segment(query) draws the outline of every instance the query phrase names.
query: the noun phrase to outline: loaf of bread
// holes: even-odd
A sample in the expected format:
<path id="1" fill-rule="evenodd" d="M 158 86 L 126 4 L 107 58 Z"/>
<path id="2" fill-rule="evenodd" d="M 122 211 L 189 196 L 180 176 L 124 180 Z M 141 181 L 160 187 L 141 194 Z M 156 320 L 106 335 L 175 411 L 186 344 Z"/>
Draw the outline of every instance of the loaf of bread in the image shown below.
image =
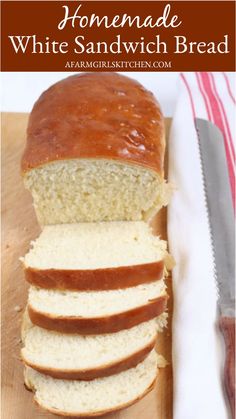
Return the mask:
<path id="1" fill-rule="evenodd" d="M 93 291 L 87 292 L 48 290 L 31 286 L 29 291 L 28 306 L 29 315 L 32 323 L 47 329 L 68 333 L 95 334 L 111 333 L 130 328 L 138 324 L 156 317 L 165 311 L 167 302 L 166 287 L 163 280 L 159 280 L 148 284 L 143 284 L 130 288 L 108 291 Z"/>
<path id="2" fill-rule="evenodd" d="M 144 283 L 148 283 L 163 278 L 165 265 L 169 266 L 168 262 L 169 256 L 166 249 L 166 242 L 153 235 L 149 226 L 143 221 L 137 222 L 112 222 L 68 224 L 45 226 L 38 239 L 32 243 L 32 247 L 28 254 L 22 259 L 25 270 L 25 277 L 31 284 L 48 289 L 75 290 L 79 291 L 98 290 L 109 290 L 130 287 Z"/>
<path id="3" fill-rule="evenodd" d="M 115 73 L 84 73 L 69 77 L 57 83 L 42 94 L 34 106 L 29 119 L 27 134 L 27 143 L 22 160 L 22 169 L 25 187 L 30 190 L 39 222 L 43 225 L 67 223 L 126 220 L 147 220 L 169 201 L 170 189 L 163 179 L 164 154 L 165 150 L 164 120 L 159 106 L 152 93 L 144 89 L 137 81 Z"/>
<path id="4" fill-rule="evenodd" d="M 25 385 L 35 393 L 35 400 L 43 408 L 57 415 L 72 417 L 96 417 L 125 408 L 140 399 L 153 388 L 159 367 L 165 366 L 165 359 L 157 354 L 154 349 L 158 332 L 166 326 L 167 318 L 166 308 L 168 299 L 164 278 L 173 261 L 167 251 L 167 243 L 154 236 L 147 222 L 162 206 L 167 205 L 172 190 L 164 178 L 164 165 L 165 143 L 164 119 L 159 106 L 153 95 L 136 81 L 116 73 L 81 73 L 58 82 L 42 94 L 34 106 L 29 119 L 26 144 L 21 165 L 25 187 L 31 192 L 37 217 L 42 229 L 40 236 L 32 243 L 29 251 L 22 260 L 26 279 L 30 284 L 28 302 L 22 326 L 22 343 L 21 357 L 25 365 Z"/>
<path id="5" fill-rule="evenodd" d="M 21 356 L 25 364 L 44 374 L 49 375 L 55 378 L 89 380 L 99 377 L 112 375 L 135 366 L 145 358 L 154 347 L 156 342 L 157 332 L 161 332 L 167 323 L 167 313 L 164 313 L 155 319 L 143 323 L 130 329 L 108 334 L 87 336 L 76 334 L 65 334 L 47 330 L 39 327 L 32 324 L 28 316 L 26 310 L 22 327 L 22 340 L 24 345 L 21 351 Z"/>
<path id="6" fill-rule="evenodd" d="M 25 370 L 25 383 L 28 388 L 35 392 L 35 401 L 43 408 L 57 415 L 71 417 L 95 417 L 122 409 L 132 404 L 141 398 L 153 388 L 157 375 L 158 367 L 163 365 L 163 358 L 158 356 L 154 349 L 144 360 L 135 367 L 111 376 L 102 378 L 98 378 L 91 381 L 66 380 L 56 379 L 42 374 L 28 367 Z"/>

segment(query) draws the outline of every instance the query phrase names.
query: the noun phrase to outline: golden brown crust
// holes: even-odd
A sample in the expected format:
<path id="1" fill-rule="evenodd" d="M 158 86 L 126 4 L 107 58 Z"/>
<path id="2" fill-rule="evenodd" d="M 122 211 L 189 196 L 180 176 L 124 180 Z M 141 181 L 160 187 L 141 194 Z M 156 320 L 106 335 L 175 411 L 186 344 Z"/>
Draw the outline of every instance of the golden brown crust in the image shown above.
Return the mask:
<path id="1" fill-rule="evenodd" d="M 165 145 L 164 136 L 164 120 L 159 106 L 152 93 L 148 91 L 136 81 L 116 73 L 82 73 L 67 78 L 55 84 L 42 94 L 34 106 L 29 119 L 27 134 L 27 142 L 22 161 L 22 173 L 47 163 L 59 160 L 82 158 L 97 158 L 112 159 L 148 167 L 163 177 L 163 169 Z"/>
<path id="2" fill-rule="evenodd" d="M 152 300 L 145 305 L 120 313 L 98 318 L 68 317 L 59 316 L 59 317 L 37 311 L 28 304 L 28 311 L 31 322 L 36 325 L 49 330 L 53 330 L 65 333 L 78 333 L 86 335 L 95 334 L 114 333 L 124 329 L 128 329 L 141 323 L 152 319 L 158 316 L 165 311 L 168 298 L 166 294 L 160 297 Z"/>
<path id="3" fill-rule="evenodd" d="M 95 291 L 121 289 L 155 281 L 160 279 L 163 277 L 164 267 L 164 262 L 161 261 L 151 263 L 138 265 L 117 267 L 113 268 L 106 268 L 90 270 L 74 270 L 48 269 L 42 270 L 29 267 L 25 267 L 25 279 L 31 284 L 42 288 L 49 289 L 69 290 L 78 291 Z"/>
<path id="4" fill-rule="evenodd" d="M 103 366 L 87 370 L 66 370 L 60 369 L 60 364 L 57 369 L 53 368 L 48 368 L 32 363 L 28 361 L 22 356 L 23 362 L 28 366 L 39 372 L 57 379 L 74 380 L 80 380 L 87 381 L 116 374 L 126 370 L 137 366 L 141 362 L 142 362 L 155 346 L 156 340 L 156 336 L 149 344 L 140 350 L 133 354 L 125 358 L 121 359 L 117 362 L 104 365 Z"/>
<path id="5" fill-rule="evenodd" d="M 133 400 L 131 401 L 111 409 L 104 410 L 102 411 L 92 412 L 89 414 L 85 414 L 87 415 L 77 413 L 77 414 L 68 413 L 52 408 L 47 408 L 40 405 L 36 398 L 34 399 L 37 405 L 47 411 L 56 415 L 65 417 L 69 417 L 72 419 L 87 419 L 93 417 L 98 417 L 122 410 L 134 404 L 145 397 L 146 395 L 154 389 L 157 378 L 157 374 L 153 381 L 147 389 L 139 396 Z M 28 387 L 25 383 L 26 388 L 30 390 L 30 391 L 34 391 L 33 389 Z"/>

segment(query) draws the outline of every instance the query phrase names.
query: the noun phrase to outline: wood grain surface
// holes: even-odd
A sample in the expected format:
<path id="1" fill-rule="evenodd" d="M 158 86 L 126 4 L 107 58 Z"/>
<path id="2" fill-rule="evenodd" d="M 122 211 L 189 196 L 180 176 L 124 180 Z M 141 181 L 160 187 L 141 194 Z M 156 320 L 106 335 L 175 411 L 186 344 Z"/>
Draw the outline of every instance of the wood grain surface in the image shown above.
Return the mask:
<path id="1" fill-rule="evenodd" d="M 23 366 L 20 360 L 20 349 L 21 345 L 20 334 L 21 317 L 26 303 L 28 286 L 23 277 L 23 273 L 19 257 L 25 254 L 29 247 L 30 241 L 36 237 L 40 230 L 33 209 L 30 195 L 24 189 L 20 173 L 20 160 L 25 140 L 25 134 L 28 114 L 6 113 L 2 115 L 2 263 L 2 303 L 1 307 L 2 311 L 2 419 L 34 419 L 45 418 L 52 419 L 56 416 L 43 412 L 33 401 L 33 394 L 25 389 L 23 381 Z M 172 379 L 171 356 L 171 318 L 172 308 L 171 279 L 167 278 L 168 290 L 170 297 L 168 304 L 169 318 L 168 330 L 158 336 L 157 348 L 159 353 L 163 354 L 169 363 L 167 367 L 159 371 L 158 377 L 155 389 L 142 400 L 135 405 L 123 411 L 104 416 L 111 419 L 172 419 Z M 166 239 L 166 210 L 162 209 L 154 221 L 155 231 Z M 168 137 L 169 120 L 166 120 L 167 135 Z"/>

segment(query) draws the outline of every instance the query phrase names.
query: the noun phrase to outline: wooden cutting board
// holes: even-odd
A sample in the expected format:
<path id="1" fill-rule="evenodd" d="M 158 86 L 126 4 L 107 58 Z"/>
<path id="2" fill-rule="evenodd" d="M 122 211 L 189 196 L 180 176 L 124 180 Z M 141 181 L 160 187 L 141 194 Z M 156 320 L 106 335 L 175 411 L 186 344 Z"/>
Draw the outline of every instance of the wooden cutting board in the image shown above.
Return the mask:
<path id="1" fill-rule="evenodd" d="M 25 142 L 25 136 L 28 114 L 6 113 L 2 115 L 2 259 L 3 263 L 2 272 L 2 401 L 2 419 L 34 419 L 45 418 L 52 419 L 56 416 L 44 412 L 33 402 L 33 394 L 26 390 L 23 383 L 23 366 L 20 360 L 20 326 L 22 313 L 26 304 L 28 286 L 24 280 L 22 268 L 18 258 L 25 254 L 29 246 L 30 241 L 38 235 L 39 229 L 33 209 L 30 195 L 24 189 L 20 173 L 20 160 Z M 159 353 L 163 354 L 169 363 L 167 367 L 159 371 L 156 388 L 142 400 L 132 407 L 118 413 L 105 416 L 111 419 L 172 419 L 172 379 L 171 356 L 171 320 L 172 306 L 171 283 L 170 278 L 167 278 L 168 290 L 170 297 L 168 305 L 169 315 L 169 325 L 167 330 L 158 336 L 157 348 Z M 166 239 L 166 210 L 162 209 L 154 221 L 155 231 Z M 170 121 L 166 119 L 167 137 L 169 129 Z"/>

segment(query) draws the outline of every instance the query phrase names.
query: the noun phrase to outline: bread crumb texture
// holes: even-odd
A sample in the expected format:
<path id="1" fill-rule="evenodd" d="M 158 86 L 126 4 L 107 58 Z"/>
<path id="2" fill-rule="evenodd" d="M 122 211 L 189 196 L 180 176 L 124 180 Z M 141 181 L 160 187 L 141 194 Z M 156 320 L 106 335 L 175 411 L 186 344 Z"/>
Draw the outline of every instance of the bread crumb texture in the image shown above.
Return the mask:
<path id="1" fill-rule="evenodd" d="M 146 220 L 153 216 L 161 207 L 167 205 L 171 192 L 170 186 L 154 171 L 141 166 L 103 159 L 68 159 L 49 163 L 26 172 L 24 176 L 25 187 L 30 191 L 33 197 L 34 206 L 40 225 L 67 223 L 128 220 L 126 221 Z"/>
<path id="2" fill-rule="evenodd" d="M 37 372 L 26 366 L 25 375 L 25 382 L 28 388 L 32 389 L 35 393 L 35 399 L 41 406 L 58 414 L 78 415 L 94 414 L 111 409 L 115 410 L 125 404 L 130 404 L 138 398 L 142 396 L 151 385 L 155 379 L 157 373 L 158 361 L 158 356 L 154 350 L 140 363 L 134 368 L 125 371 L 118 374 L 103 378 L 98 378 L 91 381 L 82 381 L 54 379 Z"/>
<path id="3" fill-rule="evenodd" d="M 156 299 L 166 294 L 166 286 L 164 280 L 159 280 L 151 283 L 138 285 L 138 286 L 122 289 L 107 291 L 65 291 L 41 289 L 37 287 L 31 286 L 29 290 L 29 297 L 28 301 L 31 308 L 38 312 L 57 317 L 70 317 L 97 318 L 125 312 L 147 304 L 152 300 Z"/>
<path id="4" fill-rule="evenodd" d="M 141 221 L 139 222 L 111 222 L 91 223 L 65 224 L 49 226 L 45 226 L 40 236 L 36 240 L 31 243 L 31 249 L 22 260 L 26 268 L 30 267 L 38 269 L 64 269 L 68 270 L 77 269 L 83 270 L 136 265 L 150 263 L 166 259 L 168 254 L 166 249 L 167 243 L 158 237 L 153 235 L 151 230 L 147 223 Z"/>
<path id="5" fill-rule="evenodd" d="M 123 359 L 131 356 L 144 348 L 154 341 L 158 331 L 162 331 L 167 323 L 167 313 L 163 313 L 155 319 L 143 323 L 130 329 L 120 331 L 116 333 L 112 333 L 101 335 L 90 335 L 86 336 L 78 334 L 65 334 L 47 330 L 39 327 L 32 324 L 29 318 L 26 309 L 22 330 L 22 338 L 24 345 L 22 349 L 22 357 L 28 363 L 46 368 L 53 368 L 56 370 L 69 370 L 73 371 L 88 370 L 111 364 L 115 364 Z"/>

